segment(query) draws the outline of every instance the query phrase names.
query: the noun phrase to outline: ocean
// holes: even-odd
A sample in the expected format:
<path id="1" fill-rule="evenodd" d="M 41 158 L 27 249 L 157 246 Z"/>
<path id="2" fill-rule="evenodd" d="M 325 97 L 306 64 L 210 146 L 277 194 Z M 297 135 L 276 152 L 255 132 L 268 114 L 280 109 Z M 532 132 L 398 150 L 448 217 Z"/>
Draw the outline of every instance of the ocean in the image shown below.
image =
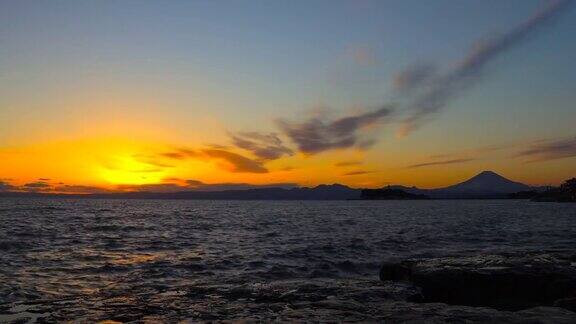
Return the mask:
<path id="1" fill-rule="evenodd" d="M 342 318 L 349 320 L 369 320 L 378 314 L 366 304 L 396 297 L 381 285 L 378 275 L 382 263 L 400 259 L 474 255 L 506 252 L 515 253 L 573 251 L 576 247 L 576 204 L 541 203 L 516 200 L 346 201 L 220 201 L 174 200 L 17 199 L 0 198 L 0 322 L 58 322 L 68 320 L 87 322 L 110 320 L 125 322 L 164 322 L 231 319 L 304 321 L 313 319 Z"/>

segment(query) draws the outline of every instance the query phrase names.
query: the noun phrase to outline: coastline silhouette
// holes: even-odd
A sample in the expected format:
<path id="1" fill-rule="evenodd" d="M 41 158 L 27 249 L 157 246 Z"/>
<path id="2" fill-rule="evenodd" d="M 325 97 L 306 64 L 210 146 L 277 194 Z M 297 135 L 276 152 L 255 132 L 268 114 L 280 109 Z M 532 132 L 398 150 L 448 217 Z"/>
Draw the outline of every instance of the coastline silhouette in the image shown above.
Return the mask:
<path id="1" fill-rule="evenodd" d="M 246 189 L 205 191 L 199 190 L 168 192 L 135 191 L 86 194 L 77 194 L 9 191 L 0 192 L 0 196 L 9 197 L 43 197 L 129 199 L 174 199 L 241 200 L 345 200 L 368 199 L 417 199 L 494 199 L 517 198 L 523 199 L 540 197 L 542 201 L 551 199 L 556 196 L 567 196 L 556 200 L 573 201 L 574 194 L 560 195 L 560 193 L 574 187 L 574 180 L 567 181 L 570 185 L 565 184 L 557 188 L 543 187 L 534 187 L 510 180 L 492 171 L 483 171 L 468 180 L 446 187 L 431 189 L 423 189 L 398 185 L 391 185 L 381 188 L 372 189 L 360 188 L 352 188 L 341 184 L 321 185 L 313 187 L 296 187 L 292 188 L 270 187 Z"/>

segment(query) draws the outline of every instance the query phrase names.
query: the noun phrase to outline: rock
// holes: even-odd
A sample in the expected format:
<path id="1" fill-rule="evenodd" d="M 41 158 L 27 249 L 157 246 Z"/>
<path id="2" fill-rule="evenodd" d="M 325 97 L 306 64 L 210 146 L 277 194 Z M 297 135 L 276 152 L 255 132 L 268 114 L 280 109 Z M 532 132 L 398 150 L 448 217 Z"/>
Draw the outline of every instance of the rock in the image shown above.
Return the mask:
<path id="1" fill-rule="evenodd" d="M 514 313 L 524 318 L 524 322 L 531 321 L 535 322 L 548 323 L 573 323 L 576 319 L 576 313 L 561 308 L 555 307 L 537 307 L 529 309 L 523 310 Z"/>
<path id="2" fill-rule="evenodd" d="M 520 323 L 573 323 L 576 319 L 576 313 L 571 312 L 560 308 L 550 307 L 539 307 L 516 312 L 503 311 L 482 307 L 475 307 L 454 305 L 450 305 L 439 303 L 430 303 L 418 304 L 402 302 L 394 302 L 384 304 L 379 308 L 378 321 L 393 323 Z"/>
<path id="3" fill-rule="evenodd" d="M 570 298 L 576 297 L 576 269 L 572 264 L 574 257 L 548 254 L 523 254 L 521 255 L 479 255 L 471 257 L 457 257 L 411 260 L 394 264 L 385 264 L 380 271 L 380 280 L 407 281 L 422 289 L 423 298 L 424 302 L 439 302 L 457 305 L 482 306 L 503 310 L 518 310 L 541 306 L 550 306 L 554 305 L 568 309 L 574 309 Z"/>
<path id="4" fill-rule="evenodd" d="M 411 263 L 386 263 L 382 265 L 379 276 L 381 281 L 410 281 L 412 274 Z"/>
<path id="5" fill-rule="evenodd" d="M 576 312 L 576 297 L 569 297 L 571 298 L 566 298 L 560 299 L 554 302 L 554 306 L 563 308 Z"/>

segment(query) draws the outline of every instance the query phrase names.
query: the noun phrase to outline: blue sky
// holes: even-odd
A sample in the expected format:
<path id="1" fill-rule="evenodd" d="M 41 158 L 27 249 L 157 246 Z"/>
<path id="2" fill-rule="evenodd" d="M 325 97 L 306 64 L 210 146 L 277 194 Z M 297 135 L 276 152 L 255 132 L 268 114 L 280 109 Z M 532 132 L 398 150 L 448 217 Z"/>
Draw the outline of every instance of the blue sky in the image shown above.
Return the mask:
<path id="1" fill-rule="evenodd" d="M 393 76 L 414 63 L 435 63 L 442 70 L 448 69 L 465 56 L 470 46 L 480 40 L 504 33 L 528 18 L 547 2 L 537 0 L 329 1 L 38 1 L 7 0 L 0 3 L 0 115 L 4 125 L 0 132 L 0 146 L 15 146 L 33 143 L 49 138 L 68 139 L 95 135 L 86 124 L 101 123 L 119 125 L 139 123 L 169 130 L 168 140 L 183 142 L 221 142 L 227 140 L 227 131 L 277 131 L 274 120 L 280 118 L 297 119 L 321 108 L 335 117 L 372 109 L 398 100 L 391 87 Z M 490 61 L 477 84 L 464 91 L 417 131 L 404 139 L 394 138 L 394 126 L 384 127 L 375 135 L 377 142 L 365 155 L 374 163 L 394 154 L 394 159 L 421 159 L 427 154 L 457 151 L 477 147 L 575 136 L 576 70 L 573 66 L 576 56 L 576 6 L 568 6 L 553 22 L 541 26 L 527 38 Z M 136 136 L 140 127 L 124 127 L 129 136 Z M 99 126 L 97 133 L 106 132 L 106 127 Z"/>

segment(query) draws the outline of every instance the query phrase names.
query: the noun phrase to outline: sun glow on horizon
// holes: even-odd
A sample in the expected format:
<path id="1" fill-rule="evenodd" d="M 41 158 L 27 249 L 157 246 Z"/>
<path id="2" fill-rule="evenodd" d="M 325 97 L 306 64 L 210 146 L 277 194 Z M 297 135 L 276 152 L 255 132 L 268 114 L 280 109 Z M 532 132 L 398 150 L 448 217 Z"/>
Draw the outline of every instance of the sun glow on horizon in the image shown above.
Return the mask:
<path id="1" fill-rule="evenodd" d="M 540 174 L 541 180 L 523 177 L 521 172 L 503 164 L 506 160 L 495 155 L 494 162 L 478 161 L 460 165 L 436 166 L 432 174 L 428 168 L 406 168 L 407 161 L 419 159 L 424 154 L 412 154 L 408 151 L 383 161 L 362 151 L 336 151 L 310 156 L 295 155 L 272 161 L 259 161 L 248 153 L 227 147 L 213 148 L 194 143 L 175 143 L 160 141 L 144 141 L 139 139 L 115 137 L 97 137 L 66 141 L 47 141 L 32 145 L 0 150 L 0 184 L 10 190 L 76 193 L 116 191 L 128 191 L 152 188 L 178 190 L 187 188 L 188 183 L 221 184 L 253 184 L 288 183 L 309 186 L 326 183 L 339 183 L 355 187 L 366 187 L 375 188 L 390 184 L 414 185 L 424 188 L 435 188 L 455 183 L 473 175 L 477 169 L 493 169 L 517 181 L 533 184 L 560 183 L 571 168 L 568 163 L 547 172 L 543 164 L 530 164 L 534 174 Z"/>
<path id="2" fill-rule="evenodd" d="M 166 168 L 161 166 L 151 164 L 139 160 L 132 155 L 119 155 L 111 159 L 99 168 L 99 176 L 108 183 L 116 185 L 136 185 L 155 184 L 162 183 L 164 178 L 167 176 Z"/>

